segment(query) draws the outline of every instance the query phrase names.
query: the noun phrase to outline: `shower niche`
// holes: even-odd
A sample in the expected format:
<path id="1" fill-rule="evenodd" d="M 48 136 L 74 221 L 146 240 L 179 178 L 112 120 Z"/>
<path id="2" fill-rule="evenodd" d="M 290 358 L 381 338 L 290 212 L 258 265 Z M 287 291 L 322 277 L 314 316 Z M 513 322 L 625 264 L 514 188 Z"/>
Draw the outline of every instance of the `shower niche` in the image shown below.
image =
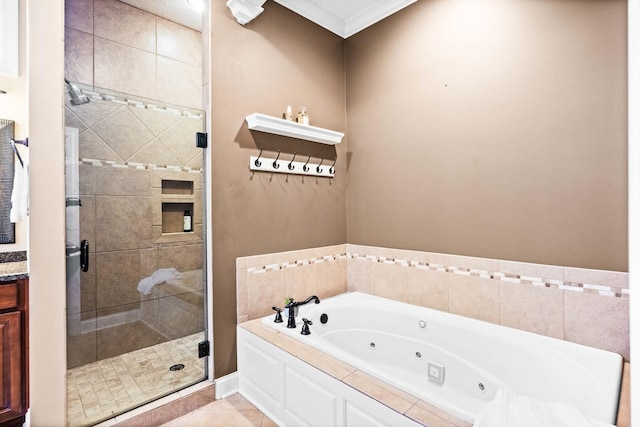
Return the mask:
<path id="1" fill-rule="evenodd" d="M 160 191 L 160 200 L 153 209 L 159 209 L 159 218 L 161 225 L 161 235 L 157 238 L 156 243 L 200 240 L 196 227 L 195 215 L 201 204 L 200 191 L 197 187 L 197 181 L 183 178 L 177 179 L 173 178 L 169 179 L 161 178 Z M 184 217 L 188 215 L 189 217 L 187 222 Z M 186 226 L 185 222 L 190 225 Z"/>
<path id="2" fill-rule="evenodd" d="M 194 211 L 194 194 L 193 181 L 162 180 L 161 192 L 162 196 L 162 234 L 173 233 L 188 233 L 193 232 L 193 225 L 185 226 L 185 214 L 189 213 L 189 224 L 192 224 L 192 215 Z"/>

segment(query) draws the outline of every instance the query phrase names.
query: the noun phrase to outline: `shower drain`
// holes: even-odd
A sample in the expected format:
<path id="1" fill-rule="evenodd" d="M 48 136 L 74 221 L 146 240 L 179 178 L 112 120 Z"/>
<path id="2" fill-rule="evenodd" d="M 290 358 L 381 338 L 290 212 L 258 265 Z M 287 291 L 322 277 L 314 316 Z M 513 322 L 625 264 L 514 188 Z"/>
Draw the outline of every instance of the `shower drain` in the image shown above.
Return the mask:
<path id="1" fill-rule="evenodd" d="M 181 370 L 186 366 L 183 364 L 174 364 L 168 369 L 171 371 L 177 371 Z"/>

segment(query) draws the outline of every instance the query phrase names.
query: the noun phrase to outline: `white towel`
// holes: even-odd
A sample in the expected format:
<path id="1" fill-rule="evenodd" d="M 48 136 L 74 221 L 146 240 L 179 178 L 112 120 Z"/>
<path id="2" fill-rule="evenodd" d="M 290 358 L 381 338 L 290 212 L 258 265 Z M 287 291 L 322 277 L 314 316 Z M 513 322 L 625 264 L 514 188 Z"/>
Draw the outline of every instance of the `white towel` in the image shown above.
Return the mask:
<path id="1" fill-rule="evenodd" d="M 514 393 L 499 389 L 494 398 L 476 418 L 474 422 L 473 427 L 587 427 L 610 427 L 611 425 L 595 419 L 586 417 L 574 405 L 566 403 L 547 403 L 524 396 L 519 396 Z"/>
<path id="2" fill-rule="evenodd" d="M 163 268 L 157 270 L 149 277 L 144 278 L 138 283 L 137 290 L 147 296 L 152 290 L 154 286 L 163 282 L 174 279 L 180 279 L 183 275 L 174 268 Z"/>
<path id="3" fill-rule="evenodd" d="M 25 155 L 22 166 L 17 160 L 14 166 L 14 176 L 11 200 L 10 221 L 13 223 L 17 223 L 27 218 L 29 211 L 29 165 Z"/>

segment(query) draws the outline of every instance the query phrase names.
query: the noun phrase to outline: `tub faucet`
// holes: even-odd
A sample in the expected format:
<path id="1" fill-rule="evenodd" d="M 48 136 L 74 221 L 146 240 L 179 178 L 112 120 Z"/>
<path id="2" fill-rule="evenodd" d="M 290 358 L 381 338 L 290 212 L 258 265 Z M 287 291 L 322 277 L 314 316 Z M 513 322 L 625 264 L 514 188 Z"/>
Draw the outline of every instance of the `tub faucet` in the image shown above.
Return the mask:
<path id="1" fill-rule="evenodd" d="M 279 308 L 274 306 L 272 309 L 277 312 L 276 313 L 274 321 L 276 323 L 282 323 L 283 321 L 281 313 L 282 309 Z"/>
<path id="2" fill-rule="evenodd" d="M 309 328 L 310 327 L 308 326 L 313 324 L 312 321 L 305 318 L 302 319 L 304 323 L 301 329 L 301 334 L 304 335 L 310 335 L 311 333 Z"/>
<path id="3" fill-rule="evenodd" d="M 320 302 L 319 298 L 314 295 L 301 302 L 296 302 L 292 300 L 289 304 L 285 305 L 285 308 L 289 309 L 288 312 L 288 317 L 287 328 L 296 328 L 295 315 L 295 308 L 301 305 L 305 305 L 315 299 L 315 304 L 319 304 Z"/>

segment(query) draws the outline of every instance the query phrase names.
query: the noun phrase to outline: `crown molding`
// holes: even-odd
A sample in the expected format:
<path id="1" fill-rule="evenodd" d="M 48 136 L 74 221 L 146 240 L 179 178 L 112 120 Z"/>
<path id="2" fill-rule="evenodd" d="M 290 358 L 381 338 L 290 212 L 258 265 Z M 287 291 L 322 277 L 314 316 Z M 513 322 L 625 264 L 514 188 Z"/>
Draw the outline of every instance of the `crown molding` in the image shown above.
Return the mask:
<path id="1" fill-rule="evenodd" d="M 359 14 L 349 18 L 344 25 L 345 28 L 343 38 L 347 38 L 364 29 L 380 21 L 417 1 L 418 0 L 387 0 L 387 1 L 380 3 L 376 6 L 365 10 Z"/>
<path id="2" fill-rule="evenodd" d="M 345 20 L 322 7 L 315 0 L 273 0 L 277 3 L 310 20 L 345 39 L 417 1 L 418 0 L 388 0 L 381 2 L 371 2 L 370 7 L 366 8 L 360 13 Z"/>

